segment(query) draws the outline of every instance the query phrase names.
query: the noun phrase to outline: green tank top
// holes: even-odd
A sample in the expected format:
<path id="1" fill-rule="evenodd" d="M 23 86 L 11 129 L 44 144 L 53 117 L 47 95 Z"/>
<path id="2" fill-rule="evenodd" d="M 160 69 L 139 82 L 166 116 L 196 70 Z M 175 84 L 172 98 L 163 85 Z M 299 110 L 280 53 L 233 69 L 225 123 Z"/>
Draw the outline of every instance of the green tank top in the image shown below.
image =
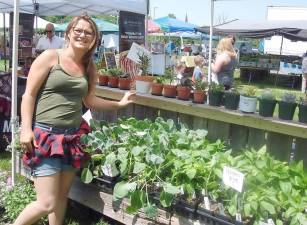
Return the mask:
<path id="1" fill-rule="evenodd" d="M 60 128 L 75 128 L 79 127 L 81 122 L 82 116 L 82 101 L 83 97 L 87 94 L 88 88 L 88 81 L 86 76 L 79 77 L 75 77 L 70 75 L 63 70 L 59 63 L 51 69 L 51 70 L 46 80 L 43 84 L 39 92 L 36 103 L 35 117 L 35 121 L 38 122 L 54 126 Z"/>

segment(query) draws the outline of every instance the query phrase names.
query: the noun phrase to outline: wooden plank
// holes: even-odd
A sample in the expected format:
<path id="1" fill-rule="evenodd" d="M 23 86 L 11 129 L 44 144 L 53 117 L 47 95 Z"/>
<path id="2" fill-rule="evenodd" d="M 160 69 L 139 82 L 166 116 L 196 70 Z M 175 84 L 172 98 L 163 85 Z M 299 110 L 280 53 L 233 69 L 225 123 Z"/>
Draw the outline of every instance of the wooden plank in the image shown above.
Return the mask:
<path id="1" fill-rule="evenodd" d="M 252 149 L 258 150 L 263 147 L 266 143 L 265 136 L 265 131 L 260 129 L 250 128 L 248 130 L 248 137 L 247 146 L 250 148 L 254 148 Z"/>
<path id="2" fill-rule="evenodd" d="M 203 129 L 207 130 L 208 125 L 207 127 L 208 120 L 204 118 L 194 116 L 193 118 L 193 122 L 192 129 L 196 130 L 197 129 Z"/>
<path id="3" fill-rule="evenodd" d="M 296 161 L 303 160 L 304 164 L 304 168 L 306 172 L 307 170 L 307 139 L 297 138 L 296 139 L 296 144 L 295 155 L 295 159 Z"/>
<path id="4" fill-rule="evenodd" d="M 134 110 L 134 117 L 139 120 L 142 120 L 146 118 L 145 114 L 146 106 L 140 105 L 135 105 Z"/>
<path id="5" fill-rule="evenodd" d="M 235 153 L 242 151 L 246 148 L 248 137 L 248 128 L 243 126 L 232 124 L 230 127 L 229 140 L 230 138 L 230 146 Z"/>
<path id="6" fill-rule="evenodd" d="M 134 116 L 134 104 L 131 104 L 126 107 L 117 111 L 117 114 L 118 118 L 124 118 L 122 117 L 129 118 Z"/>
<path id="7" fill-rule="evenodd" d="M 276 118 L 266 118 L 262 117 L 257 114 L 245 114 L 238 111 L 234 111 L 227 110 L 222 107 L 213 107 L 206 104 L 195 104 L 190 101 L 184 101 L 146 94 L 141 95 L 137 94 L 134 100 L 136 104 L 143 105 L 165 110 L 201 117 L 244 126 L 255 128 L 272 132 L 284 134 L 296 137 L 307 138 L 307 125 L 300 123 L 292 121 L 286 121 L 280 120 Z M 119 100 L 122 96 L 124 92 L 118 89 L 113 89 L 106 87 L 101 86 L 97 86 L 96 91 L 96 95 L 110 98 Z"/>
<path id="8" fill-rule="evenodd" d="M 226 142 L 227 144 L 229 141 L 229 132 L 230 124 L 219 121 L 213 120 L 208 120 L 208 139 L 211 141 L 215 141 L 218 139 L 219 139 Z"/>
<path id="9" fill-rule="evenodd" d="M 171 119 L 175 122 L 174 123 L 178 124 L 178 113 L 176 112 L 164 110 L 160 110 L 160 112 L 159 116 L 165 119 L 166 120 Z"/>
<path id="10" fill-rule="evenodd" d="M 179 113 L 178 116 L 178 121 L 181 123 L 185 124 L 187 128 L 192 129 L 193 127 L 193 116 L 185 114 Z"/>
<path id="11" fill-rule="evenodd" d="M 159 111 L 157 108 L 150 107 L 146 107 L 145 110 L 145 118 L 152 120 L 150 121 L 156 121 L 154 120 L 158 117 Z"/>
<path id="12" fill-rule="evenodd" d="M 113 111 L 104 111 L 103 114 L 103 120 L 105 120 L 109 122 L 110 123 L 116 122 L 117 120 L 117 111 L 115 110 L 111 110 Z"/>
<path id="13" fill-rule="evenodd" d="M 122 202 L 120 204 L 112 202 L 112 195 L 101 191 L 99 187 L 91 184 L 84 184 L 77 178 L 74 183 L 69 193 L 69 198 L 80 203 L 119 222 L 128 225 L 136 224 L 143 225 L 165 224 L 169 224 L 170 218 L 166 218 L 159 216 L 157 221 L 155 221 L 141 217 L 143 214 L 137 215 L 131 215 L 126 213 L 122 207 L 126 203 Z"/>
<path id="14" fill-rule="evenodd" d="M 290 158 L 291 148 L 292 150 L 293 137 L 286 135 L 270 132 L 268 132 L 267 137 L 267 151 L 277 159 L 288 162 Z"/>

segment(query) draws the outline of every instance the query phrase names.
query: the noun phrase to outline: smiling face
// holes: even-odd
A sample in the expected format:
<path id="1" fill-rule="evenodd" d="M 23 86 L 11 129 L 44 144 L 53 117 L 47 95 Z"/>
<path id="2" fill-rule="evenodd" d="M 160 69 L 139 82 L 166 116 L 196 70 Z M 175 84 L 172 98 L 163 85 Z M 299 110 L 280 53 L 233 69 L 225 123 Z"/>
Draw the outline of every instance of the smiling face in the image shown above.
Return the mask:
<path id="1" fill-rule="evenodd" d="M 91 54 L 93 53 L 96 47 L 98 36 L 97 26 L 95 24 L 89 17 L 85 16 L 81 16 L 79 17 L 75 17 L 68 26 L 65 34 L 65 38 L 71 47 L 87 50 L 88 53 Z"/>

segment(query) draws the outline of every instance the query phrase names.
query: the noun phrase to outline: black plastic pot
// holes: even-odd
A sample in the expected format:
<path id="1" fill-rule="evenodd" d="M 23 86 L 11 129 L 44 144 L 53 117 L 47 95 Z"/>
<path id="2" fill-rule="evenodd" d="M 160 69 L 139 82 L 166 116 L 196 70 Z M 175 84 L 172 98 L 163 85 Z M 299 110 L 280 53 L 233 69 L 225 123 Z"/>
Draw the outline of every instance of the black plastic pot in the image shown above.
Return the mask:
<path id="1" fill-rule="evenodd" d="M 208 93 L 209 101 L 209 105 L 212 106 L 220 106 L 222 102 L 223 92 L 221 91 L 210 91 L 209 89 Z"/>
<path id="2" fill-rule="evenodd" d="M 119 176 L 114 177 L 102 176 L 103 177 L 98 177 L 93 179 L 93 183 L 98 186 L 104 189 L 107 193 L 111 193 L 112 195 L 114 187 L 118 181 L 119 180 Z"/>
<path id="3" fill-rule="evenodd" d="M 233 110 L 236 110 L 238 107 L 239 102 L 240 98 L 240 95 L 235 93 L 229 92 L 225 91 L 227 92 L 224 92 L 224 104 L 225 108 Z"/>
<path id="4" fill-rule="evenodd" d="M 175 212 L 180 214 L 184 216 L 189 219 L 196 219 L 196 204 L 192 205 L 189 204 L 184 201 L 177 199 L 175 199 L 173 204 L 173 208 Z"/>
<path id="5" fill-rule="evenodd" d="M 279 113 L 278 117 L 281 119 L 286 120 L 292 120 L 294 115 L 295 110 L 297 105 L 297 103 L 292 103 L 280 101 L 278 102 L 279 106 Z"/>
<path id="6" fill-rule="evenodd" d="M 298 105 L 299 109 L 298 118 L 299 122 L 306 123 L 307 123 L 307 105 L 300 104 Z"/>
<path id="7" fill-rule="evenodd" d="M 273 117 L 274 112 L 277 101 L 276 100 L 264 99 L 259 99 L 259 115 L 260 115 L 264 117 Z"/>

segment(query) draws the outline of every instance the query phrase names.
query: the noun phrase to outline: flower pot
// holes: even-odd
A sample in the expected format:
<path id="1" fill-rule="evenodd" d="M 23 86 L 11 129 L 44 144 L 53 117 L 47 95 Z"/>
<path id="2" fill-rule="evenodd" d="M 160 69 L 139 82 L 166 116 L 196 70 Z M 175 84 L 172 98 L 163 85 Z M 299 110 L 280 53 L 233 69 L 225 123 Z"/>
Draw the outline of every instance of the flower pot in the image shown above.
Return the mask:
<path id="1" fill-rule="evenodd" d="M 278 116 L 280 119 L 287 120 L 292 120 L 294 115 L 295 110 L 297 105 L 298 104 L 294 102 L 286 102 L 280 101 L 278 102 L 279 108 L 279 112 Z"/>
<path id="2" fill-rule="evenodd" d="M 277 101 L 276 100 L 266 99 L 259 99 L 259 115 L 263 116 L 264 117 L 273 117 L 274 112 Z"/>
<path id="3" fill-rule="evenodd" d="M 154 95 L 161 96 L 162 94 L 163 88 L 163 84 L 161 83 L 152 83 L 151 90 L 151 94 Z"/>
<path id="4" fill-rule="evenodd" d="M 181 86 L 178 86 L 177 89 L 177 93 L 178 99 L 183 100 L 189 100 L 191 91 L 190 88 Z"/>
<path id="5" fill-rule="evenodd" d="M 117 88 L 119 83 L 119 78 L 114 76 L 110 76 L 108 82 L 108 86 L 113 88 Z"/>
<path id="6" fill-rule="evenodd" d="M 238 106 L 240 98 L 240 95 L 238 94 L 229 92 L 225 92 L 224 95 L 224 104 L 225 108 L 233 110 L 235 110 L 239 107 Z"/>
<path id="7" fill-rule="evenodd" d="M 150 89 L 153 81 L 154 79 L 154 77 L 152 76 L 135 76 L 136 86 L 136 91 L 137 93 L 146 94 L 150 93 Z"/>
<path id="8" fill-rule="evenodd" d="M 124 90 L 128 90 L 130 89 L 131 79 L 129 78 L 119 78 L 119 89 Z"/>
<path id="9" fill-rule="evenodd" d="M 247 96 L 240 95 L 239 106 L 239 110 L 243 111 L 241 112 L 251 113 L 255 113 L 257 105 L 257 98 L 255 97 L 245 97 Z"/>
<path id="10" fill-rule="evenodd" d="M 299 122 L 306 123 L 307 123 L 307 105 L 300 104 L 298 105 L 299 109 L 298 118 Z"/>
<path id="11" fill-rule="evenodd" d="M 98 80 L 99 85 L 102 86 L 107 86 L 108 84 L 108 80 L 109 76 L 105 75 L 99 75 Z"/>
<path id="12" fill-rule="evenodd" d="M 173 206 L 172 206 L 175 212 L 179 213 L 189 219 L 195 219 L 196 217 L 196 204 L 193 203 L 189 204 L 188 203 L 184 201 L 179 199 L 175 199 L 173 202 Z"/>
<path id="13" fill-rule="evenodd" d="M 163 85 L 163 95 L 164 97 L 175 98 L 177 93 L 177 86 L 173 85 Z"/>
<path id="14" fill-rule="evenodd" d="M 204 103 L 204 102 L 206 98 L 206 96 L 205 91 L 201 90 L 194 90 L 193 95 L 193 102 L 196 103 L 200 103 L 200 104 Z"/>
<path id="15" fill-rule="evenodd" d="M 222 101 L 223 93 L 224 92 L 218 91 L 213 91 L 209 90 L 208 93 L 209 101 L 209 105 L 212 106 L 220 106 Z"/>

